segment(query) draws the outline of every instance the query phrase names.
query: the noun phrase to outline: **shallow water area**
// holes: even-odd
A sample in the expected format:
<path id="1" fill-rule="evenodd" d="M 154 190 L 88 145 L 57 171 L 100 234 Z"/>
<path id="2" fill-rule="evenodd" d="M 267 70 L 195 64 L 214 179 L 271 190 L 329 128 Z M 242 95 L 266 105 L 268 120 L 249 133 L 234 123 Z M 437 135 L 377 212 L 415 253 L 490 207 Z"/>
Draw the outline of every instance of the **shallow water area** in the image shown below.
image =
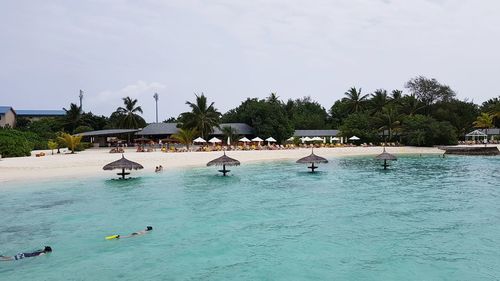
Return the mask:
<path id="1" fill-rule="evenodd" d="M 369 157 L 332 158 L 314 174 L 308 173 L 306 166 L 287 161 L 245 164 L 239 167 L 231 167 L 231 177 L 219 177 L 215 168 L 191 168 L 172 170 L 124 181 L 95 178 L 89 179 L 82 178 L 0 190 L 0 255 L 12 255 L 50 245 L 55 251 L 45 256 L 13 262 L 0 262 L 0 280 L 20 280 L 37 277 L 42 280 L 337 280 L 496 280 L 500 278 L 500 157 L 471 157 L 451 156 L 444 159 L 434 155 L 400 157 L 387 171 L 382 170 L 381 164 Z M 131 239 L 105 240 L 106 236 L 116 234 L 125 235 L 142 229 L 151 224 L 155 229 L 149 234 Z"/>

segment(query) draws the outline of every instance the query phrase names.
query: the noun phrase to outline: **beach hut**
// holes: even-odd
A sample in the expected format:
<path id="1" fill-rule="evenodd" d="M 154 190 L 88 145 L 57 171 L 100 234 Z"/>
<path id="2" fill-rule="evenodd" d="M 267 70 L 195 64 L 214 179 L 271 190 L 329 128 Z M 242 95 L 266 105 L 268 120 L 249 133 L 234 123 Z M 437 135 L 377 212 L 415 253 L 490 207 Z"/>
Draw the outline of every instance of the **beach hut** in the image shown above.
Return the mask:
<path id="1" fill-rule="evenodd" d="M 375 157 L 375 159 L 380 160 L 384 160 L 384 164 L 383 165 L 385 171 L 389 165 L 388 166 L 387 161 L 397 161 L 397 157 L 390 153 L 386 152 L 385 147 L 383 149 L 383 153 L 380 154 Z"/>
<path id="2" fill-rule="evenodd" d="M 121 169 L 122 171 L 121 173 L 117 173 L 117 175 L 121 176 L 122 179 L 125 179 L 125 176 L 130 174 L 129 172 L 125 172 L 125 170 L 137 170 L 145 168 L 140 164 L 129 160 L 125 158 L 122 153 L 122 158 L 116 161 L 112 162 L 108 164 L 103 167 L 103 170 L 110 170 Z"/>
<path id="3" fill-rule="evenodd" d="M 313 164 L 324 163 L 328 163 L 328 160 L 322 157 L 318 156 L 314 154 L 313 149 L 311 153 L 309 156 L 300 159 L 296 161 L 296 163 L 303 164 L 310 164 L 312 165 L 307 168 L 311 169 L 311 173 L 314 173 L 316 168 L 319 168 Z"/>
<path id="4" fill-rule="evenodd" d="M 268 146 L 269 146 L 271 142 L 276 142 L 276 140 L 272 137 L 270 137 L 266 139 L 267 140 L 264 140 L 268 142 Z"/>
<path id="5" fill-rule="evenodd" d="M 230 170 L 226 170 L 226 165 L 229 166 L 239 166 L 240 164 L 241 163 L 237 160 L 229 157 L 225 154 L 225 150 L 223 155 L 224 156 L 222 156 L 211 161 L 207 163 L 207 166 L 221 166 L 223 167 L 221 171 L 220 169 L 219 172 L 223 173 L 223 176 L 226 176 L 227 173 L 231 171 Z"/>

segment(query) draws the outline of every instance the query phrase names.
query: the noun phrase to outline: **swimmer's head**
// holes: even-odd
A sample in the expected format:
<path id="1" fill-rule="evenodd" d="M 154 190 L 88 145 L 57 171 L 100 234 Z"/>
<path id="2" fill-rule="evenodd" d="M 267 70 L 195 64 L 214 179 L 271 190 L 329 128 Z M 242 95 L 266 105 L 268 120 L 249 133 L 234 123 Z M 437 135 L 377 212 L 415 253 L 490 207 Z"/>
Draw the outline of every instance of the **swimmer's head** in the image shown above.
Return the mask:
<path id="1" fill-rule="evenodd" d="M 151 231 L 153 229 L 152 226 L 147 226 L 146 229 L 146 231 Z"/>
<path id="2" fill-rule="evenodd" d="M 43 252 L 52 252 L 52 248 L 49 246 L 45 246 Z"/>

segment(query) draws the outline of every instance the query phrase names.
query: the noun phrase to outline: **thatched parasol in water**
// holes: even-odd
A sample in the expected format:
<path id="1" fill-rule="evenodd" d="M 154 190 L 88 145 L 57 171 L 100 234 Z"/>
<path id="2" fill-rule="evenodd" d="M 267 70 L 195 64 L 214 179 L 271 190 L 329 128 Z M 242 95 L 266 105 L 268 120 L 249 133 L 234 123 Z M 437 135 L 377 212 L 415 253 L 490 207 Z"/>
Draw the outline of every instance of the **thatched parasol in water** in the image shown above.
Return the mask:
<path id="1" fill-rule="evenodd" d="M 230 170 L 226 170 L 226 165 L 229 166 L 239 166 L 240 164 L 241 163 L 237 160 L 229 157 L 225 154 L 225 150 L 224 153 L 224 155 L 211 161 L 207 163 L 207 166 L 222 166 L 223 168 L 224 169 L 218 171 L 223 173 L 223 176 L 226 176 L 227 173 L 231 171 Z"/>
<path id="2" fill-rule="evenodd" d="M 388 166 L 387 161 L 397 161 L 397 157 L 390 153 L 386 152 L 385 147 L 383 149 L 383 153 L 380 154 L 375 157 L 375 159 L 380 160 L 384 160 L 384 164 L 383 165 L 385 171 L 389 165 Z"/>
<path id="3" fill-rule="evenodd" d="M 322 157 L 318 156 L 314 154 L 313 149 L 311 153 L 309 156 L 300 159 L 296 161 L 296 163 L 305 164 L 310 164 L 312 165 L 307 168 L 311 169 L 312 174 L 314 171 L 315 173 L 315 169 L 318 168 L 318 167 L 313 164 L 322 163 L 328 163 L 328 160 Z"/>
<path id="4" fill-rule="evenodd" d="M 122 153 L 122 158 L 116 161 L 112 162 L 108 164 L 103 167 L 103 170 L 110 170 L 121 169 L 122 171 L 121 173 L 117 173 L 117 175 L 121 176 L 122 179 L 125 179 L 125 176 L 130 174 L 129 172 L 125 172 L 125 169 L 130 170 L 137 170 L 145 168 L 140 164 L 129 160 L 125 158 Z"/>

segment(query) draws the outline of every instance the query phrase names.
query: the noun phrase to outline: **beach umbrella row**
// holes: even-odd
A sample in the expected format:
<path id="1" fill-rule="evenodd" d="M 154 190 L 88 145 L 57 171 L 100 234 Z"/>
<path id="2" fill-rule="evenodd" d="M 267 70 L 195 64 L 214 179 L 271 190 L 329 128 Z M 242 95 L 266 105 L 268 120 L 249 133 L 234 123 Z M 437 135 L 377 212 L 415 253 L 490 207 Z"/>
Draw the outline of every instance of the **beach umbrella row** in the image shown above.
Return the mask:
<path id="1" fill-rule="evenodd" d="M 125 170 L 137 170 L 145 168 L 141 164 L 131 161 L 125 158 L 122 153 L 122 158 L 108 164 L 103 167 L 103 170 L 111 170 L 120 169 L 123 171 L 117 174 L 123 179 L 125 179 L 125 176 L 130 174 L 129 172 L 125 172 Z M 227 156 L 224 150 L 224 155 L 207 163 L 207 166 L 222 166 L 222 170 L 219 170 L 224 176 L 231 171 L 226 169 L 226 166 L 239 166 L 240 162 L 237 160 Z M 310 155 L 302 158 L 296 161 L 296 163 L 303 164 L 312 164 L 308 167 L 313 174 L 318 167 L 314 164 L 324 163 L 328 163 L 328 160 L 315 154 L 313 148 Z M 384 171 L 388 166 L 387 161 L 396 161 L 397 157 L 387 152 L 384 146 L 383 153 L 375 157 L 375 159 L 380 160 L 384 160 L 384 165 L 383 163 Z"/>

